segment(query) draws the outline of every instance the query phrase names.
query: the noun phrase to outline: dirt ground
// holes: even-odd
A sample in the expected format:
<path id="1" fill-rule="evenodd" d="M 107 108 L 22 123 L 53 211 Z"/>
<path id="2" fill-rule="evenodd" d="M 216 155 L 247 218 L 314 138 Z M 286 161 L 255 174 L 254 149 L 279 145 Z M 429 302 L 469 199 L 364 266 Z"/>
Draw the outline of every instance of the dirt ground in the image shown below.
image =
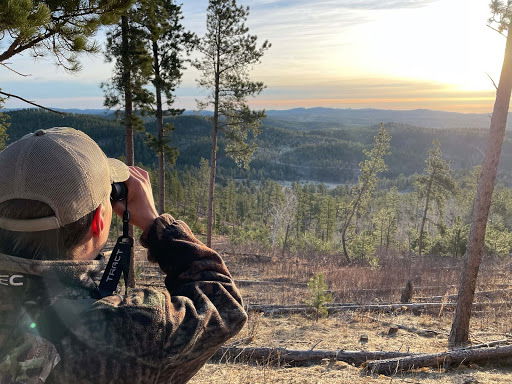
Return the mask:
<path id="1" fill-rule="evenodd" d="M 255 338 L 248 346 L 284 347 L 289 349 L 360 350 L 407 351 L 421 353 L 446 351 L 450 319 L 448 315 L 440 317 L 429 315 L 420 316 L 379 314 L 344 313 L 317 321 L 303 316 L 293 316 L 285 318 L 267 318 L 256 314 L 252 314 L 247 325 L 237 338 L 244 338 L 251 335 Z M 464 365 L 447 371 L 427 369 L 388 377 L 384 376 L 370 377 L 362 375 L 360 368 L 341 362 L 326 361 L 322 364 L 309 367 L 286 367 L 258 366 L 243 364 L 207 364 L 191 382 L 195 384 L 206 383 L 218 384 L 267 383 L 406 383 L 426 384 L 431 383 L 468 384 L 473 383 L 512 383 L 512 365 L 492 366 Z M 405 325 L 419 327 L 447 333 L 433 338 L 426 338 L 400 330 L 394 337 L 387 336 L 388 327 L 372 318 L 382 321 L 399 323 Z M 477 326 L 473 335 L 474 339 L 484 342 L 504 338 L 501 324 L 490 324 L 490 326 Z M 368 343 L 362 346 L 359 341 L 361 335 L 368 335 Z"/>
<path id="2" fill-rule="evenodd" d="M 446 351 L 448 334 L 450 329 L 453 313 L 445 310 L 417 315 L 408 312 L 392 313 L 374 313 L 344 312 L 317 321 L 306 315 L 296 315 L 284 317 L 270 317 L 251 312 L 247 323 L 241 333 L 228 343 L 245 340 L 240 346 L 255 347 L 278 347 L 301 350 L 349 350 L 394 351 L 421 353 Z M 225 363 L 210 363 L 205 365 L 190 382 L 194 384 L 209 383 L 213 384 L 322 383 L 416 383 L 420 384 L 435 383 L 465 384 L 488 383 L 512 383 L 512 362 L 481 366 L 474 364 L 464 365 L 446 370 L 423 369 L 390 377 L 382 376 L 364 376 L 361 369 L 346 363 L 325 360 L 322 364 L 305 367 L 298 367 Z M 246 304 L 295 304 L 304 303 L 308 294 L 306 285 L 307 279 L 319 270 L 326 271 L 325 264 L 291 262 L 287 265 L 283 261 L 264 255 L 232 251 L 226 243 L 218 239 L 214 248 L 222 253 L 227 264 L 242 292 Z M 473 343 L 480 343 L 508 338 L 512 330 L 511 313 L 491 310 L 476 314 L 472 319 L 471 336 Z M 439 332 L 437 337 L 425 337 L 402 330 L 392 337 L 388 335 L 389 326 L 383 323 L 392 323 Z M 448 270 L 450 275 L 436 277 L 437 272 L 422 285 L 437 286 L 445 284 L 438 293 L 453 294 L 453 268 Z M 392 297 L 358 297 L 362 302 L 384 302 L 394 299 L 400 290 Z M 142 271 L 142 276 L 152 281 L 158 280 L 155 270 Z M 353 273 L 378 275 L 378 271 L 356 268 Z M 368 342 L 361 345 L 360 337 L 367 336 Z M 351 275 L 351 269 L 345 269 L 342 273 L 346 276 Z M 329 287 L 336 286 L 336 281 L 332 280 Z M 358 296 L 349 296 L 357 301 Z M 348 288 L 343 286 L 344 295 Z M 366 283 L 358 286 L 364 289 Z M 371 287 L 377 292 L 379 287 Z"/>
<path id="3" fill-rule="evenodd" d="M 436 383 L 463 384 L 508 384 L 512 382 L 512 371 L 507 371 L 502 368 L 471 369 L 467 368 L 446 372 L 427 371 L 404 374 L 391 377 L 381 376 L 375 377 L 361 376 L 360 369 L 341 363 L 330 365 L 326 363 L 325 365 L 306 368 L 276 368 L 226 364 L 222 365 L 206 364 L 190 382 L 190 384 L 203 384 L 207 383 L 216 384 L 312 384 L 342 384 L 391 383 L 432 384 Z"/>

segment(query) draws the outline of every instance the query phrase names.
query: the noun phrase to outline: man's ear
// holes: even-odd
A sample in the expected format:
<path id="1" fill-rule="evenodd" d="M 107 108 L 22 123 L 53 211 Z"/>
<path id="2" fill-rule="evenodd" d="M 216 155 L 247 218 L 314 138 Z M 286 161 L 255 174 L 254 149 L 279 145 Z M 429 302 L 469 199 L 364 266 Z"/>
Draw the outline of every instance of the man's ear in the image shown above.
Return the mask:
<path id="1" fill-rule="evenodd" d="M 104 221 L 102 213 L 103 209 L 103 205 L 100 205 L 95 211 L 91 225 L 91 229 L 93 236 L 97 236 L 103 231 L 104 225 Z"/>

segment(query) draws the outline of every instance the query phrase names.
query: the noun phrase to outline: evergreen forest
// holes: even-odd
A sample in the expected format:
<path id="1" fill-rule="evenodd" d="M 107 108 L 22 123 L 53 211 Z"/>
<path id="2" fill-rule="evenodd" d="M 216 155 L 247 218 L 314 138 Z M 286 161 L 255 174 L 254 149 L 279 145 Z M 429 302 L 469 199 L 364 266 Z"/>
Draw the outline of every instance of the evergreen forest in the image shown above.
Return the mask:
<path id="1" fill-rule="evenodd" d="M 361 165 L 380 126 L 334 127 L 326 128 L 312 122 L 310 130 L 305 123 L 265 118 L 263 122 L 254 157 L 247 168 L 241 167 L 220 151 L 215 208 L 215 233 L 226 235 L 235 243 L 257 246 L 279 255 L 287 253 L 312 257 L 316 255 L 342 255 L 341 231 L 361 174 Z M 463 258 L 467 241 L 478 168 L 485 145 L 485 133 L 476 129 L 436 130 L 386 122 L 382 127 L 390 136 L 389 151 L 383 158 L 386 167 L 379 173 L 375 190 L 356 211 L 348 229 L 347 241 L 349 260 L 377 266 L 383 256 L 420 254 L 420 231 L 422 235 L 421 253 L 453 258 Z M 167 167 L 166 209 L 189 222 L 193 229 L 204 233 L 207 202 L 209 137 L 210 123 L 207 116 L 184 115 L 164 119 L 173 126 L 169 139 L 178 152 L 176 164 Z M 123 126 L 111 116 L 68 114 L 62 117 L 49 112 L 29 109 L 9 111 L 9 142 L 37 129 L 59 126 L 69 126 L 82 130 L 94 138 L 108 155 L 124 159 Z M 511 181 L 512 155 L 511 135 L 507 132 L 486 240 L 486 253 L 495 256 L 507 256 L 512 248 L 512 193 L 508 187 Z M 143 132 L 135 134 L 136 164 L 155 170 L 156 153 L 147 145 Z M 428 159 L 437 157 L 439 169 L 443 168 L 451 186 L 430 191 L 427 210 L 426 208 L 428 178 L 437 170 L 429 169 Z M 154 119 L 146 118 L 144 124 L 147 132 L 155 132 Z M 437 146 L 438 152 L 431 149 Z"/>

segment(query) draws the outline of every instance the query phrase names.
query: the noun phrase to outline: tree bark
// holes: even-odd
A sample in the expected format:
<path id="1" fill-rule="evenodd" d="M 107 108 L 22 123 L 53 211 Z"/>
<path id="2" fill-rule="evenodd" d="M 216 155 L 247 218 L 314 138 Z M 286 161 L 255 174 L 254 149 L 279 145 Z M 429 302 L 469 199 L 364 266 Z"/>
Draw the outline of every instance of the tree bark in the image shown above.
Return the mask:
<path id="1" fill-rule="evenodd" d="M 121 23 L 122 43 L 123 83 L 125 107 L 124 121 L 125 129 L 125 146 L 126 164 L 130 166 L 134 166 L 134 152 L 133 129 L 133 100 L 131 84 L 131 66 L 129 40 L 129 30 L 128 17 L 124 14 L 121 18 Z"/>
<path id="2" fill-rule="evenodd" d="M 325 306 L 329 314 L 333 314 L 341 312 L 352 311 L 374 311 L 378 312 L 407 311 L 431 311 L 443 309 L 452 309 L 456 307 L 456 303 L 451 302 L 447 303 L 419 303 L 403 304 L 399 303 L 387 304 L 365 304 L 361 305 L 355 304 L 326 304 Z M 252 305 L 247 308 L 251 311 L 261 312 L 265 315 L 280 315 L 303 314 L 314 314 L 315 311 L 313 307 L 305 305 L 292 306 L 264 305 Z M 473 303 L 472 307 L 477 310 L 484 308 L 501 308 L 505 307 L 512 308 L 512 302 L 503 302 L 487 303 L 483 302 L 481 303 Z"/>
<path id="3" fill-rule="evenodd" d="M 462 349 L 439 353 L 431 354 L 425 354 L 401 358 L 402 357 L 368 362 L 365 368 L 366 374 L 379 374 L 392 375 L 403 371 L 425 367 L 443 368 L 464 363 L 492 361 L 499 359 L 512 357 L 512 346 L 505 346 L 503 347 L 468 349 Z"/>
<path id="4" fill-rule="evenodd" d="M 428 212 L 431 190 L 434 177 L 434 171 L 430 176 L 429 182 L 426 195 L 426 200 L 424 210 L 420 227 L 419 239 L 418 243 L 419 253 L 418 251 L 420 257 L 422 255 L 423 245 L 423 241 L 424 227 L 426 220 Z"/>
<path id="5" fill-rule="evenodd" d="M 286 249 L 287 247 L 289 234 L 290 224 L 288 223 L 286 227 L 285 236 L 284 238 L 282 250 L 281 257 L 284 258 Z"/>
<path id="6" fill-rule="evenodd" d="M 473 208 L 473 218 L 470 233 L 466 260 L 461 279 L 456 309 L 449 339 L 449 345 L 454 346 L 463 345 L 469 341 L 469 327 L 475 288 L 483 251 L 487 223 L 491 202 L 505 131 L 512 87 L 512 28 L 509 24 L 503 65 L 491 120 L 489 135 L 485 156 L 479 179 L 476 197 Z"/>
<path id="7" fill-rule="evenodd" d="M 216 173 L 217 151 L 218 123 L 218 100 L 215 103 L 215 109 L 212 130 L 211 135 L 212 145 L 211 149 L 210 170 L 209 182 L 208 199 L 207 227 L 207 246 L 211 248 L 213 230 L 214 200 L 215 187 Z M 216 98 L 218 98 L 218 87 L 216 93 Z"/>
<path id="8" fill-rule="evenodd" d="M 158 210 L 160 214 L 165 213 L 165 155 L 163 146 L 164 130 L 163 118 L 162 97 L 160 67 L 158 45 L 156 41 L 152 41 L 153 63 L 155 78 L 156 109 L 155 113 L 156 121 L 156 125 L 158 136 L 158 148 L 157 152 L 158 162 L 158 178 L 159 182 L 158 199 Z"/>
<path id="9" fill-rule="evenodd" d="M 265 364 L 278 365 L 287 364 L 295 366 L 315 364 L 320 364 L 325 359 L 345 362 L 356 365 L 360 365 L 370 360 L 411 356 L 411 354 L 403 352 L 369 351 L 349 351 L 341 350 L 337 351 L 319 350 L 290 350 L 283 348 L 268 348 L 262 347 L 258 348 L 222 347 L 212 357 L 213 361 L 223 362 L 260 363 Z"/>
<path id="10" fill-rule="evenodd" d="M 212 240 L 214 213 L 214 198 L 216 174 L 217 152 L 217 144 L 219 120 L 220 84 L 220 59 L 221 27 L 219 22 L 217 33 L 217 44 L 215 68 L 214 100 L 214 110 L 213 123 L 211 135 L 212 144 L 211 149 L 210 170 L 209 185 L 208 202 L 207 225 L 207 246 L 211 247 Z"/>
<path id="11" fill-rule="evenodd" d="M 121 20 L 122 48 L 123 81 L 125 108 L 124 120 L 125 128 L 125 147 L 126 163 L 129 167 L 134 165 L 134 149 L 133 126 L 133 103 L 131 81 L 131 66 L 129 42 L 129 24 L 127 15 L 122 15 Z M 132 247 L 130 259 L 130 263 L 128 279 L 128 286 L 134 288 L 135 284 L 134 257 L 134 252 Z M 133 225 L 129 225 L 129 235 L 133 238 Z"/>
<path id="12" fill-rule="evenodd" d="M 359 193 L 359 194 L 355 203 L 349 215 L 349 216 L 345 222 L 342 229 L 342 246 L 344 255 L 347 262 L 350 263 L 351 260 L 348 252 L 347 245 L 346 237 L 347 231 L 349 227 L 353 217 L 355 213 L 359 207 L 359 203 L 363 192 L 363 188 Z"/>

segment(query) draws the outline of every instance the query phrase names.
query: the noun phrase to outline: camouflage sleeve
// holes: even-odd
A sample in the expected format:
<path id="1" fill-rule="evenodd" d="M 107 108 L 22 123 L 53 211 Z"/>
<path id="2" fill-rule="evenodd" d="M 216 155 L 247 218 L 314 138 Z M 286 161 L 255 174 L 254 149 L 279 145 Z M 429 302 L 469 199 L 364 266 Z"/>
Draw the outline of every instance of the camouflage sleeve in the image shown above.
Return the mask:
<path id="1" fill-rule="evenodd" d="M 177 365 L 194 360 L 207 360 L 222 343 L 239 332 L 248 317 L 243 309 L 241 297 L 224 262 L 216 252 L 206 246 L 195 237 L 185 222 L 174 219 L 169 213 L 158 217 L 145 235 L 141 236 L 141 243 L 148 248 L 148 260 L 157 262 L 166 274 L 165 284 L 169 293 L 166 309 L 166 334 L 164 340 L 163 350 L 170 365 Z"/>

